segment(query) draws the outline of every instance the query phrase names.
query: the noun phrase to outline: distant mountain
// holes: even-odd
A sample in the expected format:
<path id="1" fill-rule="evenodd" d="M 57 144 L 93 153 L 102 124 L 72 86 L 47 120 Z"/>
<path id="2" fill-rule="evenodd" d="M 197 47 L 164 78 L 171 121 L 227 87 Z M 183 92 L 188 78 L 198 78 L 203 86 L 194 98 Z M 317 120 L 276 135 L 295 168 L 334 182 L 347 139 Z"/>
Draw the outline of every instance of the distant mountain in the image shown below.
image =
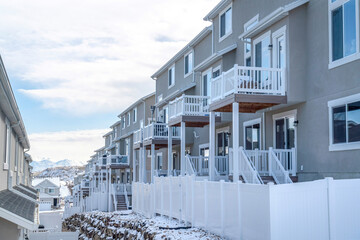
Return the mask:
<path id="1" fill-rule="evenodd" d="M 58 167 L 47 168 L 41 171 L 35 172 L 33 175 L 34 178 L 60 178 L 60 180 L 66 182 L 70 184 L 72 184 L 73 180 L 76 175 L 84 172 L 85 168 L 85 166 L 56 166 Z"/>
<path id="2" fill-rule="evenodd" d="M 37 172 L 42 171 L 48 168 L 61 167 L 66 167 L 73 166 L 72 162 L 70 160 L 66 159 L 55 162 L 53 162 L 47 159 L 43 159 L 45 160 L 37 161 L 33 161 L 31 164 L 31 165 L 33 168 L 33 172 Z"/>

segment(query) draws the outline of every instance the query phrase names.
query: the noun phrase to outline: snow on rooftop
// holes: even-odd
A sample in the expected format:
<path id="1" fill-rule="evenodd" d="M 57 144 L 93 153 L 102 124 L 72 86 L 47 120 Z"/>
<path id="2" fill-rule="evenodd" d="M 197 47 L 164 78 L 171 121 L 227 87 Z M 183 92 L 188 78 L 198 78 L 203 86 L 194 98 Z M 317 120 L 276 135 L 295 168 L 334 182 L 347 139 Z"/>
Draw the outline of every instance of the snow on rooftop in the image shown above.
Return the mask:
<path id="1" fill-rule="evenodd" d="M 36 178 L 32 179 L 32 186 L 34 186 L 34 187 L 41 183 L 42 182 L 46 180 L 48 180 L 57 186 L 60 187 L 61 183 L 60 182 L 60 178 L 58 177 L 54 178 Z"/>

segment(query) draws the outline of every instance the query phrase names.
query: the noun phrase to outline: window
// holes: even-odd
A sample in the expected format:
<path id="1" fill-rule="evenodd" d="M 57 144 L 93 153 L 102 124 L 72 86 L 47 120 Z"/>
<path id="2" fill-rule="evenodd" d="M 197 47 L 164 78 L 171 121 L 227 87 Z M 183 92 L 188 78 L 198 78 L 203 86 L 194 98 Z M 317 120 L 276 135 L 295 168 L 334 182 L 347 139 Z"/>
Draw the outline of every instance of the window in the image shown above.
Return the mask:
<path id="1" fill-rule="evenodd" d="M 220 33 L 220 37 L 219 41 L 221 41 L 232 33 L 232 7 L 231 5 L 223 11 L 219 16 Z"/>
<path id="2" fill-rule="evenodd" d="M 245 41 L 244 45 L 244 58 L 245 66 L 251 66 L 251 39 L 248 38 L 243 40 Z M 246 23 L 244 25 L 244 30 L 245 32 L 248 31 L 254 27 L 258 22 L 259 15 L 257 15 L 251 19 Z"/>
<path id="3" fill-rule="evenodd" d="M 163 95 L 161 93 L 158 97 L 158 103 L 162 101 L 163 97 Z"/>
<path id="4" fill-rule="evenodd" d="M 131 120 L 131 114 L 129 111 L 127 115 L 128 117 L 128 126 L 130 126 Z"/>
<path id="5" fill-rule="evenodd" d="M 55 189 L 53 188 L 48 188 L 48 193 L 54 193 L 55 191 Z"/>
<path id="6" fill-rule="evenodd" d="M 220 76 L 220 71 L 221 67 L 219 64 L 219 66 L 213 69 L 212 77 L 215 78 L 219 76 Z"/>
<path id="7" fill-rule="evenodd" d="M 4 169 L 8 169 L 9 165 L 10 157 L 10 142 L 11 132 L 10 123 L 6 117 L 5 121 L 6 125 L 5 144 L 5 154 Z"/>
<path id="8" fill-rule="evenodd" d="M 229 154 L 229 133 L 227 132 L 218 132 L 217 135 L 217 155 L 220 156 L 225 156 Z"/>
<path id="9" fill-rule="evenodd" d="M 328 103 L 329 109 L 329 129 L 330 143 L 329 150 L 332 151 L 341 150 L 360 149 L 360 94 L 355 95 L 331 101 Z"/>
<path id="10" fill-rule="evenodd" d="M 169 88 L 175 85 L 175 65 L 172 66 L 172 67 L 168 69 L 168 86 Z"/>
<path id="11" fill-rule="evenodd" d="M 162 170 L 163 158 L 162 153 L 158 153 L 157 155 L 156 164 L 156 169 L 158 170 Z"/>
<path id="12" fill-rule="evenodd" d="M 260 149 L 261 147 L 260 143 L 261 137 L 261 128 L 260 130 L 261 118 L 253 120 L 246 122 L 244 122 L 244 141 L 245 149 L 247 150 L 251 150 Z"/>
<path id="13" fill-rule="evenodd" d="M 355 60 L 348 57 L 352 55 L 359 52 L 358 48 L 359 40 L 358 31 L 359 27 L 358 12 L 358 0 L 332 0 L 329 4 L 329 37 L 330 41 L 329 48 L 329 59 L 330 63 L 336 62 L 338 64 L 332 64 L 334 67 L 345 63 L 350 60 Z M 345 62 L 344 59 L 348 59 Z"/>
<path id="14" fill-rule="evenodd" d="M 137 108 L 134 108 L 133 111 L 133 122 L 136 123 L 137 121 Z"/>
<path id="15" fill-rule="evenodd" d="M 184 73 L 185 77 L 191 73 L 193 68 L 193 52 L 191 52 L 186 55 L 185 54 L 184 61 Z"/>
<path id="16" fill-rule="evenodd" d="M 129 142 L 129 138 L 126 138 L 125 141 L 125 155 L 128 156 L 129 156 L 129 146 L 130 148 Z"/>
<path id="17" fill-rule="evenodd" d="M 124 117 L 123 115 L 122 120 L 122 128 L 124 129 L 126 125 L 125 115 Z"/>

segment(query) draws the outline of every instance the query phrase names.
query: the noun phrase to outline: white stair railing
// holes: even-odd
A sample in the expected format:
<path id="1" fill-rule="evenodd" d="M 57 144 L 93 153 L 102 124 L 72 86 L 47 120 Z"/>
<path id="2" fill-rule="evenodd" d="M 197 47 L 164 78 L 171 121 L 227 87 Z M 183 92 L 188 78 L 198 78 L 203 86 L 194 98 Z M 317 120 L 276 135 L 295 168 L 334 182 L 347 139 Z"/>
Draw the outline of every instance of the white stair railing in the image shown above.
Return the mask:
<path id="1" fill-rule="evenodd" d="M 229 173 L 229 157 L 228 155 L 226 156 L 215 156 L 215 169 L 219 174 L 220 175 L 228 175 Z"/>
<path id="2" fill-rule="evenodd" d="M 289 172 L 285 170 L 283 166 L 279 160 L 273 149 L 274 148 L 269 148 L 269 171 L 271 175 L 274 179 L 277 184 L 281 184 L 292 183 L 292 181 L 289 176 Z"/>
<path id="3" fill-rule="evenodd" d="M 249 159 L 248 156 L 244 150 L 243 147 L 240 147 L 239 152 L 239 172 L 240 174 L 243 178 L 246 183 L 259 184 L 263 184 L 263 182 L 260 176 L 255 167 Z"/>
<path id="4" fill-rule="evenodd" d="M 116 192 L 116 188 L 115 190 L 116 186 L 117 185 L 113 184 L 111 190 L 111 194 L 113 198 L 114 206 L 115 211 L 117 211 L 117 205 Z"/>
<path id="5" fill-rule="evenodd" d="M 126 185 L 124 185 L 124 193 L 126 205 L 127 209 L 129 209 L 129 204 L 128 195 L 126 187 Z"/>
<path id="6" fill-rule="evenodd" d="M 290 148 L 292 149 L 273 149 L 273 150 L 277 157 L 280 162 L 286 171 L 290 171 L 289 172 L 292 176 L 296 176 L 297 167 L 296 150 L 295 148 Z"/>
<path id="7" fill-rule="evenodd" d="M 196 175 L 196 172 L 195 172 L 193 164 L 191 162 L 189 155 L 186 155 L 185 158 L 185 173 L 189 175 Z"/>

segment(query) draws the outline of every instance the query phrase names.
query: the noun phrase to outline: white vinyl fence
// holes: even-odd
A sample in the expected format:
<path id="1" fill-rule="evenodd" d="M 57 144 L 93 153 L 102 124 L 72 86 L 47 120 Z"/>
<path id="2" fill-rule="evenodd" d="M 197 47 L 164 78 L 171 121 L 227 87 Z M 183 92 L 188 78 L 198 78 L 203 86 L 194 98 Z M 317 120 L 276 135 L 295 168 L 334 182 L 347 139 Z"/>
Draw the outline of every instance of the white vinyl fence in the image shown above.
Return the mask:
<path id="1" fill-rule="evenodd" d="M 192 175 L 183 177 L 156 177 L 153 184 L 133 183 L 133 210 L 148 217 L 158 214 L 176 218 L 190 224 L 231 239 L 267 239 L 271 240 L 294 239 L 339 239 L 343 240 L 360 239 L 360 206 L 358 202 L 360 198 L 360 179 L 344 180 L 334 180 L 330 178 L 316 181 L 300 183 L 275 185 L 265 185 L 224 182 L 196 181 Z"/>

